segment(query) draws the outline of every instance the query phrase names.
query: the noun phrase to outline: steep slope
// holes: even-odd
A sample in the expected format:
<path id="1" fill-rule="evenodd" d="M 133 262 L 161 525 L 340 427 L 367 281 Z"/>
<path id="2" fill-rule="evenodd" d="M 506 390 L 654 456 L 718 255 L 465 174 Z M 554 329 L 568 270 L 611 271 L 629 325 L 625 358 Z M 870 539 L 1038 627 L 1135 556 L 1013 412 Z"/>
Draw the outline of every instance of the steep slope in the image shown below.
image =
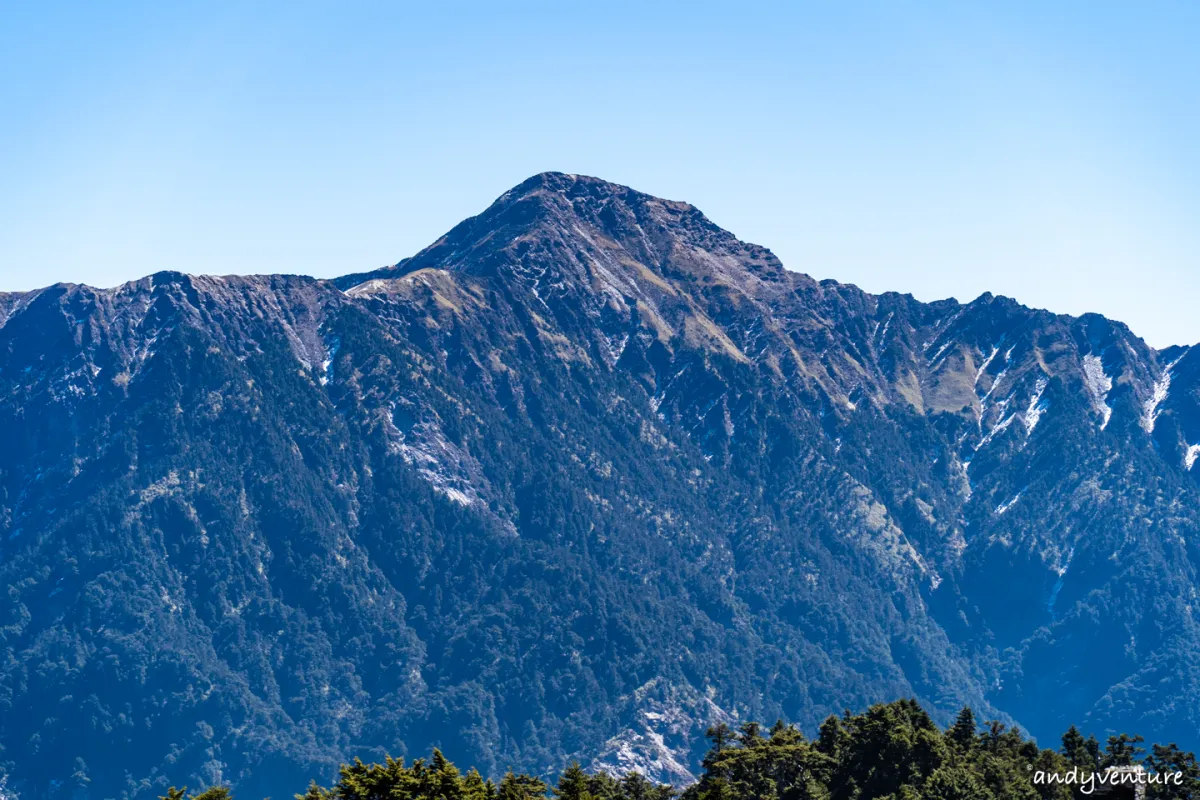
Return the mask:
<path id="1" fill-rule="evenodd" d="M 694 769 L 704 726 L 717 719 L 786 717 L 809 727 L 846 707 L 913 694 L 945 717 L 965 702 L 1053 737 L 1070 720 L 1097 731 L 1124 726 L 1194 747 L 1200 727 L 1193 653 L 1200 645 L 1192 610 L 1200 517 L 1194 464 L 1200 451 L 1200 355 L 1182 347 L 1155 353 L 1123 326 L 1096 316 L 1065 318 L 988 295 L 966 305 L 881 295 L 787 271 L 768 250 L 741 242 L 690 207 L 589 178 L 551 173 L 532 178 L 397 267 L 326 282 L 297 277 L 211 278 L 164 273 L 109 291 L 67 285 L 0 299 L 0 582 L 0 770 L 22 797 L 149 795 L 173 783 L 225 780 L 278 796 L 351 755 L 418 754 L 438 744 L 487 769 L 557 770 L 568 756 L 681 781 Z"/>

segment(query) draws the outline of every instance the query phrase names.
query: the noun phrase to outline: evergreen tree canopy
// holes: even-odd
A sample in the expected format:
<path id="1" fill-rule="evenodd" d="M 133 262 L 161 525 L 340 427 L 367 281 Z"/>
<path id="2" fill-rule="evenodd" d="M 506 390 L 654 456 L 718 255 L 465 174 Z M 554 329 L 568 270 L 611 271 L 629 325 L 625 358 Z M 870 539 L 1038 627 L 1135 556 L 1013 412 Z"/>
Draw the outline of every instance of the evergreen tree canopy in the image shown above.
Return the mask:
<path id="1" fill-rule="evenodd" d="M 972 708 L 964 707 L 946 736 L 962 750 L 969 750 L 975 743 L 977 732 L 977 725 Z"/>
<path id="2" fill-rule="evenodd" d="M 1123 733 L 1108 738 L 1104 756 L 1101 762 L 1103 766 L 1131 766 L 1145 755 L 1144 748 L 1137 746 L 1145 740 L 1142 736 L 1133 736 Z"/>
<path id="3" fill-rule="evenodd" d="M 635 772 L 618 778 L 602 772 L 590 774 L 576 761 L 567 766 L 552 787 L 540 777 L 508 771 L 496 785 L 472 768 L 464 774 L 436 748 L 428 760 L 418 758 L 407 767 L 403 760 L 388 758 L 382 763 L 364 764 L 360 759 L 341 767 L 337 783 L 327 790 L 314 782 L 296 800 L 633 800 L 847 800 L 1073 800 L 1067 776 L 1074 774 L 1077 781 L 1112 767 L 1143 766 L 1147 776 L 1180 775 L 1169 782 L 1148 782 L 1146 800 L 1200 800 L 1200 762 L 1173 743 L 1153 745 L 1146 756 L 1142 737 L 1123 734 L 1109 737 L 1102 753 L 1098 741 L 1071 726 L 1062 737 L 1060 750 L 1041 749 L 1018 729 L 992 720 L 979 731 L 972 709 L 964 708 L 944 733 L 914 699 L 872 706 L 863 713 L 828 717 L 812 741 L 797 728 L 779 721 L 768 729 L 752 721 L 734 728 L 721 722 L 708 730 L 711 747 L 698 780 L 680 794 L 672 786 L 656 785 Z M 229 787 L 216 786 L 188 798 L 185 789 L 170 788 L 160 800 L 232 800 Z"/>

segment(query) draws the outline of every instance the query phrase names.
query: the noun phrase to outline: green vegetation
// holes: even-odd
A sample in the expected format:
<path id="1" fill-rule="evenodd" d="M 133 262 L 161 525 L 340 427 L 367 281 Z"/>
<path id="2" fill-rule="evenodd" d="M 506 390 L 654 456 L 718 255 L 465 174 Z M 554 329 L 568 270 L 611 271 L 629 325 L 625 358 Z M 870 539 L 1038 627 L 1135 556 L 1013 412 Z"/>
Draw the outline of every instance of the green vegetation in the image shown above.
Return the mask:
<path id="1" fill-rule="evenodd" d="M 419 758 L 407 767 L 403 760 L 388 758 L 381 764 L 365 764 L 359 760 L 341 767 L 338 781 L 330 790 L 313 783 L 295 800 L 526 800 L 549 797 L 565 800 L 805 800 L 1071 800 L 1072 788 L 1066 780 L 1050 781 L 1045 776 L 1087 775 L 1114 767 L 1143 766 L 1149 775 L 1180 774 L 1179 779 L 1167 783 L 1147 781 L 1150 800 L 1190 800 L 1200 797 L 1200 771 L 1194 755 L 1173 745 L 1154 745 L 1147 756 L 1140 736 L 1112 735 L 1103 748 L 1095 737 L 1086 738 L 1073 726 L 1064 734 L 1060 750 L 1043 749 L 1016 729 L 992 720 L 980 728 L 970 708 L 964 708 L 950 727 L 943 731 L 914 699 L 876 705 L 859 715 L 830 716 L 821 727 L 817 739 L 809 740 L 795 727 L 778 722 L 768 730 L 751 721 L 735 730 L 723 722 L 707 730 L 711 744 L 700 780 L 679 794 L 673 787 L 653 784 L 635 772 L 618 779 L 604 773 L 588 774 L 576 763 L 571 764 L 552 787 L 537 777 L 509 772 L 496 784 L 473 769 L 464 774 L 436 748 L 428 761 Z M 227 787 L 211 787 L 190 800 L 232 800 Z M 171 788 L 162 800 L 184 800 L 186 790 Z"/>

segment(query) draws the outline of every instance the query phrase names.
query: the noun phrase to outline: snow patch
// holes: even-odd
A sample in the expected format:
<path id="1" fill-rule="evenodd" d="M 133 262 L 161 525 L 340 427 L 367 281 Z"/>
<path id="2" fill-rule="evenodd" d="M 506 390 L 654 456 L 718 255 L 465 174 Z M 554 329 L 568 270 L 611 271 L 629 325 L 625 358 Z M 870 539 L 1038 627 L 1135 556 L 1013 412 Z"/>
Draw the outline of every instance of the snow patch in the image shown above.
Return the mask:
<path id="1" fill-rule="evenodd" d="M 966 311 L 965 307 L 952 315 L 938 322 L 935 326 L 933 331 L 935 335 L 922 345 L 922 351 L 927 352 L 930 348 L 940 337 L 941 333 L 950 328 L 962 315 Z M 936 360 L 936 356 L 931 361 Z"/>
<path id="2" fill-rule="evenodd" d="M 977 385 L 982 376 L 990 365 L 999 351 L 999 347 L 993 347 L 991 352 L 985 359 L 977 370 L 974 380 L 974 384 Z"/>
<path id="3" fill-rule="evenodd" d="M 1187 348 L 1180 356 L 1168 364 L 1164 369 L 1160 378 L 1155 384 L 1151 397 L 1145 401 L 1143 408 L 1142 426 L 1148 433 L 1152 433 L 1155 427 L 1157 419 L 1161 412 L 1158 407 L 1167 399 L 1171 383 L 1171 373 L 1174 368 L 1191 348 Z"/>
<path id="4" fill-rule="evenodd" d="M 629 335 L 625 334 L 619 338 L 604 336 L 604 341 L 607 351 L 609 365 L 615 365 L 624 353 L 629 340 Z"/>
<path id="5" fill-rule="evenodd" d="M 473 503 L 472 499 L 462 492 L 452 487 L 445 487 L 435 486 L 434 489 L 440 492 L 453 501 L 465 506 L 469 506 Z"/>
<path id="6" fill-rule="evenodd" d="M 736 724 L 737 716 L 721 709 L 714 701 L 715 693 L 711 688 L 702 693 L 689 686 L 672 685 L 656 677 L 633 692 L 631 696 L 619 698 L 628 710 L 622 714 L 626 719 L 626 725 L 606 743 L 592 763 L 592 768 L 618 778 L 635 771 L 653 781 L 685 786 L 694 782 L 695 777 L 690 770 L 690 745 L 694 738 L 716 721 Z"/>
<path id="7" fill-rule="evenodd" d="M 994 426 L 982 440 L 976 449 L 979 450 L 991 443 L 995 436 L 1007 429 L 1016 418 L 1016 414 L 1010 414 Z"/>
<path id="8" fill-rule="evenodd" d="M 322 374 L 319 379 L 320 385 L 326 385 L 332 376 L 332 366 L 339 351 L 341 342 L 339 337 L 333 336 L 326 342 L 325 358 L 322 362 L 321 367 Z"/>
<path id="9" fill-rule="evenodd" d="M 935 353 L 932 358 L 929 359 L 931 363 L 936 363 L 942 355 L 954 342 L 952 340 L 943 344 Z"/>
<path id="10" fill-rule="evenodd" d="M 1093 407 L 1104 418 L 1100 427 L 1103 431 L 1111 419 L 1112 409 L 1106 402 L 1108 393 L 1112 390 L 1113 383 L 1112 378 L 1105 373 L 1101 358 L 1093 354 L 1089 354 L 1083 357 L 1083 367 L 1085 382 L 1093 401 Z"/>
<path id="11" fill-rule="evenodd" d="M 1008 428 L 1017 417 L 1016 413 L 1006 413 L 1012 399 L 1011 396 L 1003 399 L 997 406 L 997 416 L 1001 419 L 995 423 L 975 448 L 976 452 L 988 445 L 998 435 Z M 979 422 L 982 427 L 982 415 Z"/>
<path id="12" fill-rule="evenodd" d="M 995 514 L 1000 515 L 1004 514 L 1008 510 L 1021 498 L 1024 492 L 1024 488 L 1015 495 L 1012 498 L 996 507 Z"/>
<path id="13" fill-rule="evenodd" d="M 1015 350 L 1016 344 L 1007 350 L 1005 354 L 1004 361 L 1005 366 L 996 376 L 993 380 L 989 389 L 981 399 L 981 416 L 986 409 L 987 403 L 991 396 L 1000 385 L 1009 370 L 1012 352 Z M 982 376 L 980 375 L 977 378 L 977 380 Z"/>
<path id="14" fill-rule="evenodd" d="M 389 451 L 398 455 L 408 464 L 416 468 L 419 475 L 430 484 L 434 491 L 463 506 L 469 506 L 479 499 L 477 487 L 486 483 L 480 467 L 473 457 L 446 438 L 439 423 L 427 420 L 417 423 L 406 433 L 397 427 L 394 420 L 397 414 L 396 404 L 391 404 L 390 414 L 385 414 L 383 420 L 389 440 Z"/>
<path id="15" fill-rule="evenodd" d="M 871 338 L 877 347 L 879 343 L 886 341 L 886 337 L 895 312 L 889 312 L 888 316 L 882 324 L 882 332 L 880 332 L 880 323 L 877 322 Z"/>
<path id="16" fill-rule="evenodd" d="M 1023 417 L 1027 435 L 1031 434 L 1037 425 L 1048 406 L 1048 402 L 1043 402 L 1042 397 L 1049 381 L 1043 376 L 1036 381 L 1033 394 Z"/>
<path id="17" fill-rule="evenodd" d="M 181 610 L 181 606 L 172 599 L 166 588 L 162 588 L 160 598 L 164 605 L 168 608 L 171 613 L 179 613 Z"/>

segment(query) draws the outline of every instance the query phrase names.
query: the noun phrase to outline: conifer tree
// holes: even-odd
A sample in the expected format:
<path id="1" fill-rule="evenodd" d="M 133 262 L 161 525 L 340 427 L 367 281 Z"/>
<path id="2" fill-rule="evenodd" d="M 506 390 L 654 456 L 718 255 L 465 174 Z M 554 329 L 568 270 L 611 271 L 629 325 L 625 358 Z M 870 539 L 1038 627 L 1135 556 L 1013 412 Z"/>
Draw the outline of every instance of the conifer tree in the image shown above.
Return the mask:
<path id="1" fill-rule="evenodd" d="M 308 789 L 304 794 L 294 794 L 295 800 L 331 800 L 332 796 L 331 792 L 323 788 L 314 780 L 310 782 Z"/>
<path id="2" fill-rule="evenodd" d="M 563 800 L 594 800 L 594 796 L 588 791 L 588 777 L 581 767 L 578 762 L 572 762 L 560 777 L 557 785 L 552 791 L 554 796 Z"/>
<path id="3" fill-rule="evenodd" d="M 967 768 L 946 766 L 935 771 L 924 784 L 920 796 L 924 800 L 989 800 L 995 795 Z"/>
<path id="4" fill-rule="evenodd" d="M 603 771 L 599 771 L 588 775 L 587 791 L 592 795 L 595 800 L 625 800 L 620 780 Z"/>
<path id="5" fill-rule="evenodd" d="M 973 711 L 970 707 L 964 707 L 959 713 L 954 723 L 948 732 L 948 737 L 963 753 L 971 750 L 976 743 L 977 725 Z"/>
<path id="6" fill-rule="evenodd" d="M 1083 768 L 1093 769 L 1094 765 L 1092 757 L 1087 748 L 1087 742 L 1075 725 L 1071 725 L 1062 738 L 1061 753 L 1072 766 Z"/>
<path id="7" fill-rule="evenodd" d="M 741 726 L 739 731 L 738 740 L 743 747 L 754 747 L 762 744 L 766 741 L 761 734 L 761 724 L 751 721 L 745 723 Z"/>
<path id="8" fill-rule="evenodd" d="M 458 769 L 442 754 L 440 750 L 435 748 L 429 765 L 422 770 L 418 787 L 419 796 L 431 800 L 462 800 L 462 780 Z"/>
<path id="9" fill-rule="evenodd" d="M 472 768 L 462 780 L 462 795 L 464 800 L 494 800 L 496 796 L 496 789 L 490 780 L 485 781 L 477 770 Z"/>
<path id="10" fill-rule="evenodd" d="M 1090 760 L 1089 766 L 1094 770 L 1100 769 L 1101 757 L 1100 758 L 1101 751 L 1100 744 L 1094 735 L 1090 735 L 1085 743 L 1085 749 Z"/>
<path id="11" fill-rule="evenodd" d="M 523 774 L 517 775 L 510 771 L 504 776 L 498 788 L 498 800 L 530 800 L 543 797 L 548 787 L 544 782 L 536 778 Z"/>
<path id="12" fill-rule="evenodd" d="M 642 775 L 635 771 L 627 774 L 621 781 L 622 800 L 670 800 L 676 796 L 676 792 L 669 786 L 659 786 L 649 781 Z"/>
<path id="13" fill-rule="evenodd" d="M 992 720 L 987 723 L 987 727 L 982 735 L 982 741 L 984 746 L 987 751 L 994 754 L 999 752 L 1002 739 L 1006 726 L 1002 723 L 996 720 Z"/>
<path id="14" fill-rule="evenodd" d="M 738 800 L 728 779 L 722 775 L 718 775 L 708 782 L 704 789 L 698 794 L 698 800 Z"/>
<path id="15" fill-rule="evenodd" d="M 1146 759 L 1146 766 L 1155 774 L 1162 776 L 1179 774 L 1178 783 L 1174 778 L 1169 782 L 1162 782 L 1150 785 L 1148 795 L 1151 800 L 1193 800 L 1200 797 L 1200 768 L 1194 754 L 1180 750 L 1174 742 L 1167 745 L 1152 745 L 1151 753 Z"/>
<path id="16" fill-rule="evenodd" d="M 225 786 L 213 786 L 192 797 L 192 800 L 231 800 L 231 791 L 229 787 Z"/>
<path id="17" fill-rule="evenodd" d="M 822 753 L 834 759 L 839 758 L 849 737 L 841 719 L 831 714 L 820 726 L 816 748 Z"/>
<path id="18" fill-rule="evenodd" d="M 716 756 L 720 756 L 726 748 L 734 739 L 734 734 L 730 727 L 724 722 L 721 722 L 716 725 L 708 728 L 706 732 L 706 736 L 713 744 L 713 750 Z"/>
<path id="19" fill-rule="evenodd" d="M 1137 746 L 1145 740 L 1142 736 L 1131 736 L 1124 733 L 1108 737 L 1104 755 L 1101 761 L 1101 766 L 1105 767 L 1116 766 L 1130 766 L 1141 759 L 1145 753 L 1144 748 Z"/>

